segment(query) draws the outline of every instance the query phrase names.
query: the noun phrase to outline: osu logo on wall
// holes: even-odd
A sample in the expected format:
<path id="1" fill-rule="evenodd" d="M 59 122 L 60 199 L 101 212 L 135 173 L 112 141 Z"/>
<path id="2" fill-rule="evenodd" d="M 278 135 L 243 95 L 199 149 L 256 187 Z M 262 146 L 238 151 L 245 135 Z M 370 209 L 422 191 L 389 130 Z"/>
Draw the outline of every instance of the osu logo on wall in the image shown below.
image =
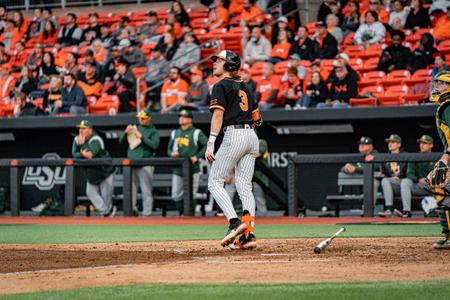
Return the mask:
<path id="1" fill-rule="evenodd" d="M 65 184 L 65 167 L 57 167 L 39 166 L 37 167 L 26 167 L 22 183 L 24 185 L 35 185 L 38 189 L 43 190 L 50 190 L 55 186 L 53 185 Z M 55 153 L 47 153 L 41 158 L 50 160 L 53 159 L 60 159 L 59 155 Z"/>

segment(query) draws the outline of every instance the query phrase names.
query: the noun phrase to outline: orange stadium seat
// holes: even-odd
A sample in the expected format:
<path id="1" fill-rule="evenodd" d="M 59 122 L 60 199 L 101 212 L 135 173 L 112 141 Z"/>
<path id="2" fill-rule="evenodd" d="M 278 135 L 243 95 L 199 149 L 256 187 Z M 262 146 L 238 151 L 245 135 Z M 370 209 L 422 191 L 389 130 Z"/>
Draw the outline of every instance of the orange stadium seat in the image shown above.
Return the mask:
<path id="1" fill-rule="evenodd" d="M 350 98 L 349 103 L 351 107 L 375 107 L 377 104 L 377 99 L 375 98 Z"/>
<path id="2" fill-rule="evenodd" d="M 418 83 L 426 83 L 430 81 L 431 79 L 430 70 L 424 69 L 420 69 L 422 70 L 417 70 L 411 77 L 411 78 L 404 81 L 405 84 L 409 86 L 411 86 Z"/>
<path id="3" fill-rule="evenodd" d="M 381 83 L 384 87 L 403 84 L 406 80 L 410 79 L 410 72 L 407 70 L 394 70 L 387 75 L 385 79 L 381 80 Z"/>
<path id="4" fill-rule="evenodd" d="M 363 65 L 360 69 L 360 72 L 364 73 L 375 70 L 377 68 L 379 59 L 378 57 L 367 58 L 363 63 Z"/>
<path id="5" fill-rule="evenodd" d="M 145 74 L 146 70 L 146 67 L 137 67 L 132 69 L 132 72 L 136 78 L 136 80 L 139 76 L 140 77 Z"/>
<path id="6" fill-rule="evenodd" d="M 90 105 L 89 108 L 90 113 L 95 114 L 109 114 L 111 109 L 114 109 L 117 114 L 120 104 L 120 102 L 118 97 L 114 95 L 103 95 L 93 104 Z"/>
<path id="7" fill-rule="evenodd" d="M 287 70 L 288 69 L 289 61 L 280 61 L 282 62 L 278 62 L 275 66 L 275 74 L 279 75 L 283 75 Z"/>
<path id="8" fill-rule="evenodd" d="M 426 94 L 414 94 L 412 95 L 406 95 L 403 97 L 404 101 L 404 104 L 410 104 L 408 105 L 417 104 L 425 99 L 428 99 L 428 95 Z"/>
<path id="9" fill-rule="evenodd" d="M 264 63 L 265 62 L 255 62 L 257 63 L 253 64 L 250 70 L 250 74 L 253 76 L 257 76 L 262 75 L 262 70 Z"/>
<path id="10" fill-rule="evenodd" d="M 357 71 L 361 70 L 362 66 L 363 68 L 363 63 L 362 59 L 358 58 L 352 58 L 351 60 L 350 58 L 349 64 L 353 69 Z"/>
<path id="11" fill-rule="evenodd" d="M 358 45 L 350 45 L 345 48 L 344 53 L 345 53 L 351 58 L 356 58 L 360 57 L 363 51 L 363 48 Z"/>
<path id="12" fill-rule="evenodd" d="M 381 86 L 373 85 L 372 86 L 368 86 L 364 88 L 362 88 L 360 93 L 359 94 L 363 96 L 369 93 L 376 97 L 381 96 L 383 93 L 384 95 L 384 90 Z"/>
<path id="13" fill-rule="evenodd" d="M 385 73 L 382 71 L 370 71 L 368 72 L 363 74 L 362 78 L 361 79 L 358 83 L 359 88 L 363 88 L 366 87 L 376 85 L 384 78 L 385 78 Z"/>
<path id="14" fill-rule="evenodd" d="M 409 88 L 405 85 L 399 85 L 397 86 L 392 86 L 388 88 L 382 96 L 378 96 L 377 98 L 381 106 L 394 106 L 403 104 L 404 102 L 403 98 L 406 94 Z"/>
<path id="15" fill-rule="evenodd" d="M 446 54 L 450 54 L 450 40 L 444 40 L 439 44 L 437 48 L 440 53 L 446 55 Z"/>

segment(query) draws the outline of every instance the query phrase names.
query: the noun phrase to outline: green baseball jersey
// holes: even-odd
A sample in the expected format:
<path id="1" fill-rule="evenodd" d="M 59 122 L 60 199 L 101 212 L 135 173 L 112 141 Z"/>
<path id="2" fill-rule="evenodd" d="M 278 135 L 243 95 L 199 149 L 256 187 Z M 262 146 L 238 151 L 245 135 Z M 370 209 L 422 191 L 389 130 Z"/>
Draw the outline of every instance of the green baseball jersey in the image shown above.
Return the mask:
<path id="1" fill-rule="evenodd" d="M 417 183 L 420 178 L 426 178 L 428 174 L 434 167 L 434 163 L 432 162 L 417 162 L 415 163 L 408 163 L 407 170 L 407 178 L 411 179 L 413 182 Z"/>
<path id="2" fill-rule="evenodd" d="M 141 144 L 132 150 L 129 146 L 127 153 L 127 157 L 131 159 L 144 158 L 153 157 L 155 154 L 155 150 L 159 147 L 160 141 L 160 136 L 157 130 L 153 124 L 146 126 L 139 125 L 137 125 L 137 129 L 142 135 L 141 140 Z M 128 143 L 127 137 L 127 133 L 125 132 L 121 134 L 119 139 L 119 143 Z"/>
<path id="3" fill-rule="evenodd" d="M 269 156 L 268 145 L 267 141 L 263 139 L 259 139 L 259 157 L 257 157 L 257 160 L 261 162 L 265 165 L 268 166 L 268 160 Z M 267 186 L 269 185 L 269 180 L 267 176 L 261 171 L 255 168 L 254 177 L 259 179 L 261 181 Z"/>
<path id="4" fill-rule="evenodd" d="M 194 127 L 195 126 L 191 126 L 185 130 L 183 130 L 180 128 L 172 131 L 170 140 L 168 146 L 167 152 L 169 156 L 175 151 L 179 152 L 179 157 L 183 158 L 192 157 L 203 158 L 205 154 L 207 142 L 208 140 L 206 136 L 201 130 Z M 198 160 L 193 166 L 193 173 L 198 173 L 200 170 L 200 166 Z M 174 168 L 174 173 L 178 175 L 182 175 L 182 171 L 181 168 Z"/>
<path id="5" fill-rule="evenodd" d="M 444 151 L 447 150 L 450 144 L 450 104 L 450 100 L 447 100 L 440 104 L 437 110 L 436 115 L 436 124 L 438 133 L 444 147 Z"/>
<path id="6" fill-rule="evenodd" d="M 92 135 L 84 144 L 79 144 L 77 135 L 74 139 L 72 149 L 72 156 L 75 158 L 84 158 L 80 151 L 88 151 L 92 152 L 93 156 L 92 158 L 109 158 L 111 157 L 109 153 L 105 148 L 103 139 L 98 135 L 94 131 Z M 99 184 L 108 177 L 114 172 L 114 167 L 105 165 L 106 166 L 99 166 L 87 167 L 83 168 L 86 177 L 88 182 L 92 184 Z"/>

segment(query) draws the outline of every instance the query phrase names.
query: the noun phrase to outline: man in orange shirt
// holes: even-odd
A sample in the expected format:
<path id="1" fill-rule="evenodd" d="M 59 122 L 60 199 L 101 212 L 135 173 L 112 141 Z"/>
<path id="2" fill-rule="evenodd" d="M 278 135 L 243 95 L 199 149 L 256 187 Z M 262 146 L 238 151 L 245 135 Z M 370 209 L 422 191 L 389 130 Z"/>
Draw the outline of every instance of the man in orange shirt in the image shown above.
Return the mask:
<path id="1" fill-rule="evenodd" d="M 380 0 L 370 0 L 369 4 L 369 8 L 364 11 L 361 14 L 360 21 L 362 24 L 365 20 L 366 12 L 369 10 L 373 11 L 377 13 L 379 18 L 379 21 L 384 24 L 388 24 L 389 20 L 389 14 L 381 5 Z"/>
<path id="2" fill-rule="evenodd" d="M 259 7 L 255 5 L 255 0 L 245 0 L 244 3 L 244 9 L 241 14 L 241 20 L 244 24 L 244 26 L 254 27 L 255 26 L 260 26 L 263 24 L 264 20 L 264 15 L 262 11 Z"/>
<path id="3" fill-rule="evenodd" d="M 450 39 L 450 29 L 449 31 L 450 23 L 450 7 L 448 8 L 447 9 L 447 15 L 444 15 L 440 17 L 437 21 L 435 26 L 433 30 L 433 35 L 436 40 L 439 40 Z"/>
<path id="4" fill-rule="evenodd" d="M 280 82 L 279 77 L 273 74 L 274 70 L 273 64 L 269 63 L 264 63 L 262 70 L 262 79 L 257 82 L 256 94 L 256 98 L 259 103 L 260 109 L 269 109 L 275 106 L 279 88 L 280 86 Z"/>
<path id="5" fill-rule="evenodd" d="M 169 81 L 165 82 L 162 88 L 161 95 L 161 112 L 164 113 L 176 110 L 178 107 L 186 104 L 186 98 L 188 90 L 188 86 L 187 82 L 180 78 L 180 69 L 176 67 L 171 67 L 169 75 Z"/>
<path id="6" fill-rule="evenodd" d="M 85 72 L 79 75 L 81 76 L 77 79 L 79 79 L 78 84 L 83 90 L 85 95 L 88 96 L 100 96 L 103 87 L 100 81 L 100 76 L 96 72 L 96 64 L 91 62 L 92 63 L 86 63 L 85 68 Z"/>
<path id="7" fill-rule="evenodd" d="M 211 30 L 218 28 L 226 28 L 228 24 L 229 19 L 229 15 L 228 11 L 223 5 L 223 0 L 216 0 L 215 3 L 214 8 L 209 12 L 208 17 L 208 23 L 205 27 Z"/>

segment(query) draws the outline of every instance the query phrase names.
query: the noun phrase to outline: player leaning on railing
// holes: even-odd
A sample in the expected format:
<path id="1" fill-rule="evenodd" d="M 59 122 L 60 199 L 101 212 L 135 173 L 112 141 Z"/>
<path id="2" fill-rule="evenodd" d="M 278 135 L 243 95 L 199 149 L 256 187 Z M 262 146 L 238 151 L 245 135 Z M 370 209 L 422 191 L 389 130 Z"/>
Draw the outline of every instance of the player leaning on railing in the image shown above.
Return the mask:
<path id="1" fill-rule="evenodd" d="M 450 161 L 450 71 L 444 71 L 439 73 L 432 79 L 430 101 L 440 103 L 436 113 L 436 122 L 438 133 L 442 141 L 445 151 L 440 160 L 436 163 L 434 168 L 428 176 L 428 181 L 435 194 L 437 209 L 444 238 L 434 243 L 433 247 L 436 249 L 450 249 L 450 192 L 449 190 L 450 170 L 448 166 Z"/>

